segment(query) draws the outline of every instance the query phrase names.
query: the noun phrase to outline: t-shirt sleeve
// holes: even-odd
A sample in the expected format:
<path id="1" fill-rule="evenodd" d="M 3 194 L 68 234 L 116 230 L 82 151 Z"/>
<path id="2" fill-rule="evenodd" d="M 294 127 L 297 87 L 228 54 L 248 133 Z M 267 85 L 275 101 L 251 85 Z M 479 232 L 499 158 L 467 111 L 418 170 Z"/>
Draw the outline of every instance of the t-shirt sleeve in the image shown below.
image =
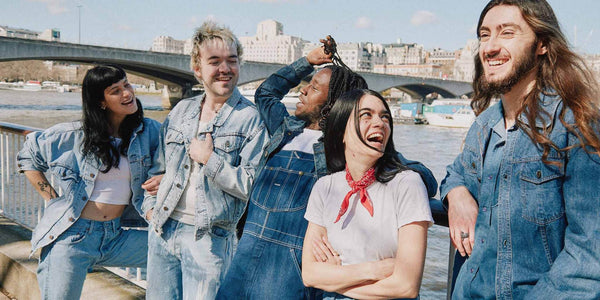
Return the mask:
<path id="1" fill-rule="evenodd" d="M 306 220 L 315 224 L 325 227 L 324 216 L 324 203 L 326 191 L 326 186 L 327 176 L 319 179 L 315 184 L 312 189 L 308 202 L 306 211 L 304 217 Z"/>
<path id="2" fill-rule="evenodd" d="M 429 205 L 429 200 L 426 188 L 420 176 L 416 172 L 410 171 L 405 171 L 395 176 L 402 176 L 396 188 L 396 205 L 397 227 L 399 228 L 403 226 L 414 222 L 425 221 L 430 222 L 429 227 L 434 223 Z"/>

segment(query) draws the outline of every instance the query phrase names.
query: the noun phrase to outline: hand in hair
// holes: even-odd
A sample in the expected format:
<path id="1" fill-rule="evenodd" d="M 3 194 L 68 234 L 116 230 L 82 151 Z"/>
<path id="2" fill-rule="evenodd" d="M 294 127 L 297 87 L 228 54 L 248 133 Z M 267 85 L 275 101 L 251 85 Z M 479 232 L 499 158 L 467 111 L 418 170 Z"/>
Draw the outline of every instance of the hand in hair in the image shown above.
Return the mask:
<path id="1" fill-rule="evenodd" d="M 213 140 L 211 134 L 207 133 L 204 140 L 192 139 L 189 148 L 189 154 L 191 159 L 198 163 L 202 164 L 206 164 L 209 160 L 210 156 L 213 152 L 214 147 L 213 144 Z"/>
<path id="2" fill-rule="evenodd" d="M 332 62 L 331 58 L 333 54 L 332 53 L 326 54 L 325 55 L 325 50 L 323 46 L 321 46 L 321 47 L 313 49 L 314 50 L 310 51 L 306 57 L 308 61 L 311 65 L 321 65 L 326 63 L 330 63 Z"/>

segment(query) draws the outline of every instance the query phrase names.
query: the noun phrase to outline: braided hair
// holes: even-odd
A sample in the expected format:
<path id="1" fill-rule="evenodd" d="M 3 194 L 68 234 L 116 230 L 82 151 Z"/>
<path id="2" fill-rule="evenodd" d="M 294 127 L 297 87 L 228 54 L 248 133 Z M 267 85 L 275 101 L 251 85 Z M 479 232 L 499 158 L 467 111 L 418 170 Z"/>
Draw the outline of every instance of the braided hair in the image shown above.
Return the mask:
<path id="1" fill-rule="evenodd" d="M 324 68 L 330 69 L 332 74 L 330 80 L 327 100 L 321 109 L 319 124 L 320 127 L 324 132 L 326 124 L 326 120 L 332 107 L 337 99 L 345 92 L 356 89 L 367 89 L 368 85 L 363 77 L 349 69 L 349 68 L 337 65 L 329 65 Z"/>

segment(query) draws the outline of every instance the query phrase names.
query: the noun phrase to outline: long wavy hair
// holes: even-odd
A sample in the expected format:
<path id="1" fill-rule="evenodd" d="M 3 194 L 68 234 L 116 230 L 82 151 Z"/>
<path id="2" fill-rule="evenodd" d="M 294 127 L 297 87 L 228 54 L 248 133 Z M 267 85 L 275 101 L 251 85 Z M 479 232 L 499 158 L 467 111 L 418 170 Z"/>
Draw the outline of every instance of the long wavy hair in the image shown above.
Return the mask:
<path id="1" fill-rule="evenodd" d="M 599 128 L 600 115 L 598 102 L 599 90 L 597 81 L 581 57 L 576 54 L 570 49 L 567 41 L 562 32 L 558 21 L 550 5 L 544 0 L 491 0 L 481 12 L 477 28 L 481 27 L 484 18 L 491 8 L 501 5 L 515 6 L 519 8 L 524 19 L 534 32 L 536 36 L 536 43 L 540 42 L 548 49 L 546 54 L 538 56 L 537 60 L 538 68 L 536 85 L 526 97 L 518 114 L 524 113 L 529 124 L 536 124 L 536 120 L 544 121 L 544 116 L 549 117 L 545 111 L 540 108 L 539 94 L 543 93 L 547 95 L 558 95 L 566 106 L 573 111 L 576 124 L 567 124 L 565 120 L 565 110 L 560 111 L 559 121 L 572 133 L 578 137 L 580 144 L 569 147 L 560 150 L 549 138 L 554 123 L 546 129 L 538 129 L 533 126 L 529 128 L 519 119 L 515 122 L 528 134 L 532 141 L 543 149 L 542 160 L 548 164 L 558 164 L 547 159 L 551 149 L 561 153 L 578 146 L 582 146 L 586 151 L 600 155 L 600 142 L 597 132 Z M 488 107 L 492 98 L 499 95 L 493 95 L 484 88 L 483 66 L 478 54 L 474 57 L 475 65 L 475 73 L 473 85 L 474 97 L 471 105 L 477 115 Z"/>
<path id="2" fill-rule="evenodd" d="M 367 144 L 360 132 L 359 112 L 361 99 L 368 95 L 374 96 L 381 100 L 386 110 L 390 112 L 389 106 L 381 95 L 374 91 L 366 89 L 355 89 L 342 94 L 335 102 L 326 120 L 326 124 L 324 132 L 324 146 L 328 170 L 332 173 L 344 170 L 346 165 L 344 135 L 348 121 L 351 117 L 354 118 L 355 130 L 357 135 L 362 143 L 368 147 L 377 151 L 379 150 Z M 394 146 L 393 137 L 393 126 L 390 126 L 390 132 L 388 141 L 383 152 L 383 156 L 378 159 L 375 165 L 375 172 L 376 180 L 383 183 L 390 181 L 397 173 L 409 169 L 400 162 Z"/>
<path id="3" fill-rule="evenodd" d="M 120 160 L 120 155 L 127 155 L 127 152 L 133 132 L 140 124 L 143 124 L 143 110 L 140 101 L 136 98 L 138 109 L 135 113 L 125 117 L 119 128 L 118 133 L 122 140 L 117 148 L 111 141 L 111 137 L 107 112 L 101 108 L 101 102 L 104 101 L 104 90 L 108 87 L 126 78 L 126 74 L 123 69 L 117 66 L 109 65 L 101 65 L 88 70 L 83 80 L 82 91 L 83 131 L 84 131 L 83 148 L 82 153 L 86 156 L 90 155 L 95 157 L 100 160 L 104 168 L 100 171 L 106 173 L 113 167 L 118 167 Z"/>
<path id="4" fill-rule="evenodd" d="M 324 130 L 326 126 L 326 120 L 332 107 L 336 101 L 343 93 L 356 89 L 367 89 L 368 86 L 364 78 L 360 75 L 347 68 L 336 65 L 328 65 L 324 68 L 331 70 L 331 75 L 329 83 L 327 100 L 326 101 L 321 108 L 320 115 L 319 125 L 322 130 Z"/>

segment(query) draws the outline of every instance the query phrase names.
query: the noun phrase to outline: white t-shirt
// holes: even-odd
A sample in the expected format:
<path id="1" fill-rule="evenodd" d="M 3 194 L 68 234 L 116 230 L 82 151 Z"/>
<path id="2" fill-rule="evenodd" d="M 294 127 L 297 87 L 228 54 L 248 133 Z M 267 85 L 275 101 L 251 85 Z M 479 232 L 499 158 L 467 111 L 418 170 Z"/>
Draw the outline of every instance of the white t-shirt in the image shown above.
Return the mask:
<path id="1" fill-rule="evenodd" d="M 304 128 L 303 132 L 295 137 L 288 143 L 282 147 L 282 150 L 289 151 L 298 151 L 311 154 L 314 154 L 313 144 L 317 143 L 319 138 L 323 135 L 322 132 L 323 131 Z"/>
<path id="2" fill-rule="evenodd" d="M 386 183 L 376 181 L 366 189 L 373 203 L 373 217 L 360 202 L 360 191 L 350 196 L 348 209 L 338 222 L 334 223 L 344 198 L 351 189 L 346 180 L 346 172 L 342 171 L 320 178 L 315 184 L 310 195 L 305 215 L 308 221 L 326 228 L 328 239 L 332 246 L 340 255 L 343 265 L 372 261 L 395 257 L 398 244 L 398 229 L 404 225 L 419 221 L 425 221 L 433 223 L 426 188 L 418 173 L 408 170 L 397 174 L 393 179 Z"/>

